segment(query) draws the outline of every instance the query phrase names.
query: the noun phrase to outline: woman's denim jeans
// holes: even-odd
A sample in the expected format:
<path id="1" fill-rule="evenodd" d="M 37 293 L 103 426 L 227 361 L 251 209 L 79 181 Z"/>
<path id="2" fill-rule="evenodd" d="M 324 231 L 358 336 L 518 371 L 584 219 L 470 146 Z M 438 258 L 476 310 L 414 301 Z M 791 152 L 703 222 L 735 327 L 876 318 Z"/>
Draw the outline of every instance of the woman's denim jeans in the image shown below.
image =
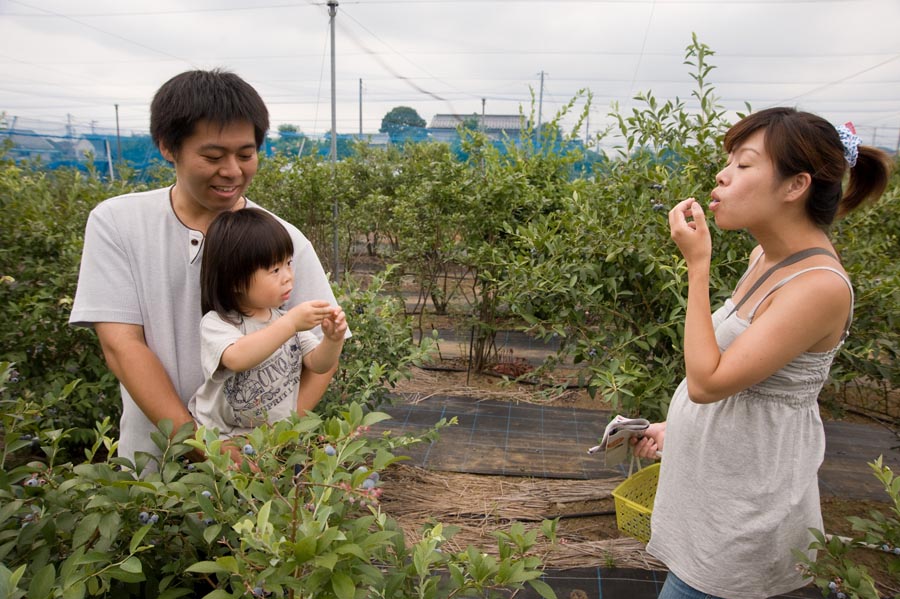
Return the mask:
<path id="1" fill-rule="evenodd" d="M 704 593 L 695 589 L 677 577 L 674 573 L 670 571 L 667 576 L 665 583 L 657 599 L 722 599 L 717 597 Z"/>

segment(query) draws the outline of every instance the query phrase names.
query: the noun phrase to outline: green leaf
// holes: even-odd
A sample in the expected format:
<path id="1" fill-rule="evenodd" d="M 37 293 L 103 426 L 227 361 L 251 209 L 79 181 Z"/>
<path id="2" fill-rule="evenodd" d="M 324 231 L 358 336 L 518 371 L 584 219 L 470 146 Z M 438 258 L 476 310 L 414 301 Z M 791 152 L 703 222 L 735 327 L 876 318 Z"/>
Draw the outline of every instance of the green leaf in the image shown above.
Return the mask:
<path id="1" fill-rule="evenodd" d="M 35 573 L 29 586 L 28 595 L 29 599 L 42 599 L 50 595 L 53 586 L 56 581 L 56 572 L 53 564 L 48 564 Z"/>
<path id="2" fill-rule="evenodd" d="M 11 572 L 0 560 L 0 597 L 6 598 L 12 596 L 12 593 L 25 570 L 27 566 L 24 563 L 15 573 Z M 0 362 L 0 375 L 2 375 L 2 369 L 5 363 Z M 2 378 L 0 378 L 0 383 L 2 383 Z"/>
<path id="3" fill-rule="evenodd" d="M 64 589 L 62 595 L 62 599 L 84 599 L 86 592 L 86 587 L 84 583 L 80 581 L 77 581 Z"/>
<path id="4" fill-rule="evenodd" d="M 201 561 L 190 565 L 185 570 L 186 572 L 203 573 L 207 574 L 216 573 L 222 573 L 226 574 L 231 573 L 226 568 L 214 561 Z"/>
<path id="5" fill-rule="evenodd" d="M 24 503 L 20 500 L 13 500 L 8 503 L 1 508 L 0 509 L 0 525 L 11 517 Z"/>
<path id="6" fill-rule="evenodd" d="M 142 564 L 139 558 L 133 556 L 129 556 L 120 566 L 123 571 L 130 573 L 142 573 Z"/>
<path id="7" fill-rule="evenodd" d="M 203 532 L 203 537 L 206 542 L 211 545 L 221 536 L 222 526 L 219 524 L 212 524 L 206 528 Z"/>
<path id="8" fill-rule="evenodd" d="M 329 553 L 318 555 L 315 560 L 316 565 L 325 568 L 329 570 L 333 570 L 338 560 L 338 556 L 334 553 Z"/>
<path id="9" fill-rule="evenodd" d="M 541 580 L 531 580 L 527 582 L 539 595 L 545 599 L 558 599 L 555 593 L 553 590 L 548 584 Z"/>
<path id="10" fill-rule="evenodd" d="M 309 535 L 311 536 L 305 536 L 295 543 L 293 548 L 294 558 L 300 563 L 310 560 L 315 554 L 317 543 L 316 537 Z"/>
<path id="11" fill-rule="evenodd" d="M 129 572 L 124 570 L 120 567 L 113 567 L 108 570 L 109 575 L 113 578 L 128 583 L 135 583 L 145 581 L 145 576 L 140 572 Z"/>
<path id="12" fill-rule="evenodd" d="M 332 588 L 338 599 L 354 599 L 355 593 L 355 586 L 352 579 L 347 575 L 342 572 L 333 573 L 332 582 Z"/>
<path id="13" fill-rule="evenodd" d="M 151 523 L 143 526 L 134 533 L 131 540 L 129 547 L 129 553 L 135 553 L 140 546 L 140 544 L 143 539 L 152 527 Z"/>
<path id="14" fill-rule="evenodd" d="M 119 534 L 119 529 L 122 528 L 122 518 L 118 512 L 106 512 L 100 520 L 99 528 L 101 536 L 109 541 L 114 541 Z"/>
<path id="15" fill-rule="evenodd" d="M 94 533 L 100 522 L 101 518 L 101 514 L 96 512 L 86 514 L 79 523 L 73 535 L 72 543 L 73 547 L 81 547 L 87 542 Z"/>

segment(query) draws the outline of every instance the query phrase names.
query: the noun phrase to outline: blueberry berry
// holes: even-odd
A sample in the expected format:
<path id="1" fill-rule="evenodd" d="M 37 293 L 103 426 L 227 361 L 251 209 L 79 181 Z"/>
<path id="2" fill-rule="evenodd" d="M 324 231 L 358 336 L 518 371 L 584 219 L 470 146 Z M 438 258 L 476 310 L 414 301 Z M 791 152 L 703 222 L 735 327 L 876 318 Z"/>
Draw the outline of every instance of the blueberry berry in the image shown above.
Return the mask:
<path id="1" fill-rule="evenodd" d="M 336 451 L 334 447 L 329 444 L 324 446 L 324 452 L 329 456 L 334 456 L 336 455 Z"/>
<path id="2" fill-rule="evenodd" d="M 373 471 L 367 478 L 372 480 L 372 481 L 376 483 L 380 480 L 380 476 L 378 472 Z"/>
<path id="3" fill-rule="evenodd" d="M 376 483 L 373 479 L 369 478 L 368 478 L 363 481 L 362 486 L 363 489 L 369 490 L 374 488 Z"/>
<path id="4" fill-rule="evenodd" d="M 25 485 L 31 487 L 36 487 L 40 485 L 39 479 L 35 478 L 31 478 L 25 481 Z"/>
<path id="5" fill-rule="evenodd" d="M 835 581 L 831 581 L 830 583 L 829 581 L 828 588 L 832 591 L 836 591 L 837 589 L 837 585 Z"/>
<path id="6" fill-rule="evenodd" d="M 210 526 L 214 524 L 215 522 L 216 521 L 212 518 L 207 518 L 209 517 L 202 519 L 202 523 L 206 526 Z"/>
<path id="7" fill-rule="evenodd" d="M 205 490 L 201 492 L 201 495 L 207 498 L 210 498 L 212 494 L 209 490 Z"/>
<path id="8" fill-rule="evenodd" d="M 149 518 L 148 523 L 152 525 L 157 523 L 160 517 L 156 514 L 152 514 Z"/>
<path id="9" fill-rule="evenodd" d="M 141 511 L 138 516 L 138 519 L 141 524 L 147 524 L 150 520 L 150 515 L 149 513 L 145 511 Z"/>
<path id="10" fill-rule="evenodd" d="M 900 555 L 900 546 L 893 548 L 893 553 L 896 555 Z"/>
<path id="11" fill-rule="evenodd" d="M 246 444 L 243 448 L 242 452 L 246 455 L 251 456 L 255 454 L 255 450 L 251 444 Z"/>

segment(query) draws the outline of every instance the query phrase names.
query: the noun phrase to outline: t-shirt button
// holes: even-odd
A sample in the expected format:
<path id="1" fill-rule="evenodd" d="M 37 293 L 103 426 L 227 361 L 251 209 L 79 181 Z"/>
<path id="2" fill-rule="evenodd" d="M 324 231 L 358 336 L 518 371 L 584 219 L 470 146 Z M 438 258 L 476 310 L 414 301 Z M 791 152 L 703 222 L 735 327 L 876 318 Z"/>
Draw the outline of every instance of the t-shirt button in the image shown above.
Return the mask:
<path id="1" fill-rule="evenodd" d="M 197 239 L 191 239 L 190 241 L 191 245 L 195 246 L 199 244 L 199 240 Z"/>

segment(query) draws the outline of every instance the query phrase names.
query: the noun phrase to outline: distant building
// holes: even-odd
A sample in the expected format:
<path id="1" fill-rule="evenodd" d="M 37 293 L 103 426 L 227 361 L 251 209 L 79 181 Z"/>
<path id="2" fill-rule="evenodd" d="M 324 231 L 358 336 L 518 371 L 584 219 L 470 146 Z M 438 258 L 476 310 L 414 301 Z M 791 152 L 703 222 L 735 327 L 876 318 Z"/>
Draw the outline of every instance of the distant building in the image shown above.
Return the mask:
<path id="1" fill-rule="evenodd" d="M 523 131 L 523 127 L 527 128 L 530 123 L 519 115 L 483 115 L 474 114 L 435 114 L 427 130 L 433 140 L 450 142 L 458 140 L 457 128 L 464 123 L 473 129 L 482 130 L 487 135 L 489 139 L 498 141 L 508 137 L 514 139 L 519 138 Z"/>
<path id="2" fill-rule="evenodd" d="M 354 134 L 350 137 L 355 140 L 360 140 L 366 142 L 370 147 L 383 148 L 389 146 L 391 142 L 389 134 L 385 133 L 363 133 L 362 135 Z"/>
<path id="3" fill-rule="evenodd" d="M 9 140 L 13 145 L 8 151 L 9 156 L 15 160 L 39 160 L 46 163 L 59 159 L 61 152 L 46 137 L 31 130 L 20 129 L 10 130 L 0 130 L 0 140 Z"/>

